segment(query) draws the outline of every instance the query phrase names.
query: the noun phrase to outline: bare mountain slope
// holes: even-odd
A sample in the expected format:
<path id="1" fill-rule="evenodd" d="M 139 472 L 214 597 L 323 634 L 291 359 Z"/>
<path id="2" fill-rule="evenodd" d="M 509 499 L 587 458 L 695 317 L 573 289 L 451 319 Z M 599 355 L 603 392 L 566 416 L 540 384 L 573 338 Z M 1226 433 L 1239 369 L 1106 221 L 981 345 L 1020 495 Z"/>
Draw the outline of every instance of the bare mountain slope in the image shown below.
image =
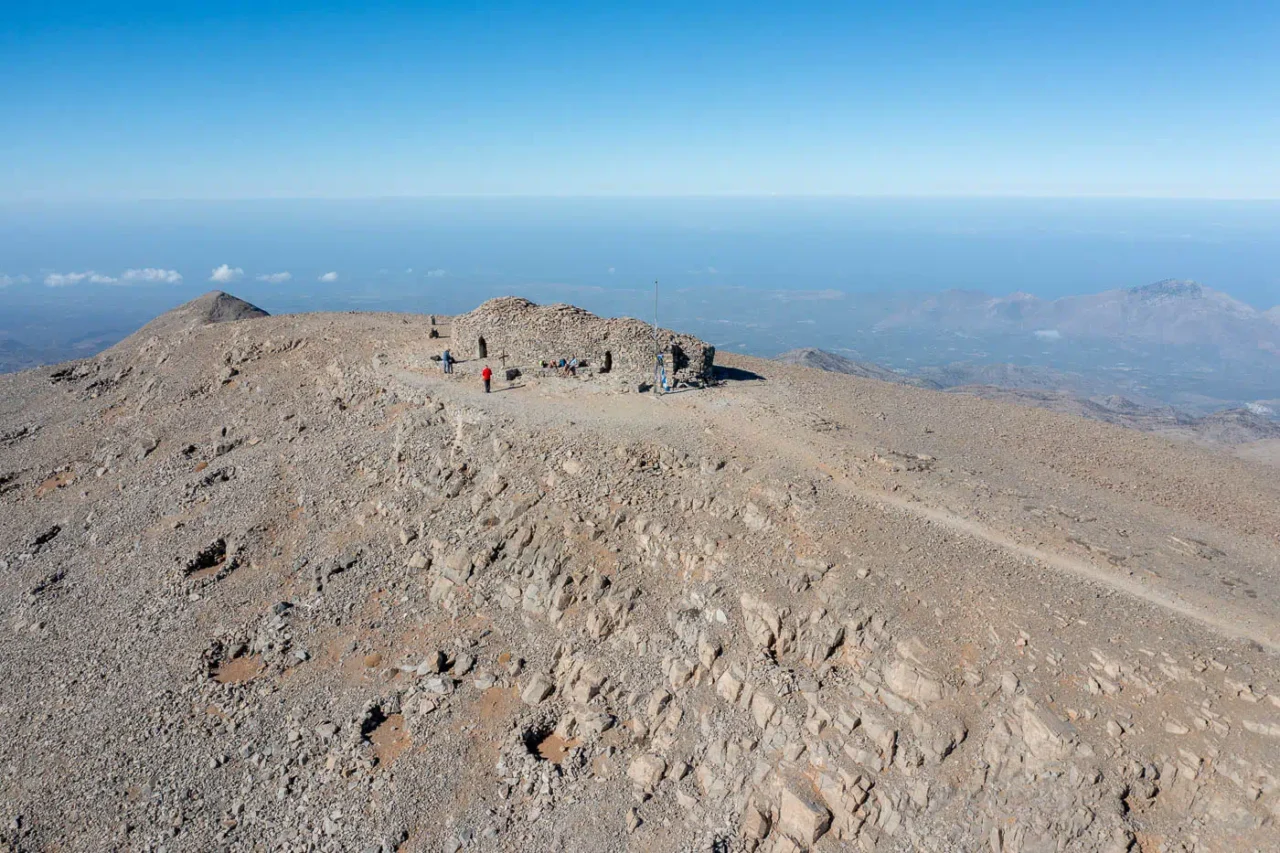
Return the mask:
<path id="1" fill-rule="evenodd" d="M 193 330 L 208 325 L 264 317 L 268 316 L 267 312 L 247 302 L 221 291 L 214 290 L 164 314 L 147 324 L 119 345 L 127 347 L 156 336 L 172 335 Z"/>
<path id="2" fill-rule="evenodd" d="M 776 356 L 775 360 L 788 364 L 884 381 L 906 384 L 920 384 L 908 376 L 873 363 L 857 361 L 813 347 L 807 347 L 788 351 Z"/>
<path id="3" fill-rule="evenodd" d="M 727 375 L 760 378 L 654 398 L 617 375 L 531 373 L 484 395 L 474 359 L 447 377 L 429 360 L 426 316 L 310 313 L 135 337 L 91 361 L 0 377 L 0 802 L 0 850 L 805 850 L 1270 850 L 1280 809 L 1280 489 L 1271 470 L 1216 452 L 1049 412 L 729 355 Z"/>
<path id="4" fill-rule="evenodd" d="M 1211 445 L 1238 445 L 1280 438 L 1280 423 L 1249 409 L 1230 409 L 1199 417 L 1180 412 L 1170 407 L 1144 406 L 1117 395 L 1088 395 L 1089 383 L 1083 377 L 1043 368 L 1028 368 L 1010 364 L 978 365 L 959 363 L 941 367 L 924 367 L 915 375 L 901 374 L 874 364 L 853 361 L 819 349 L 805 348 L 782 354 L 775 360 L 793 365 L 866 378 L 972 395 L 986 399 L 1038 407 L 1130 428 Z"/>
<path id="5" fill-rule="evenodd" d="M 1094 386 L 1086 377 L 1045 367 L 1017 365 L 1005 363 L 991 364 L 977 364 L 959 362 L 941 366 L 927 366 L 919 368 L 918 375 L 933 387 L 945 389 L 954 389 L 967 386 L 984 385 L 1017 390 L 1068 393 L 1079 395 L 1087 394 Z"/>
<path id="6" fill-rule="evenodd" d="M 986 385 L 951 387 L 947 391 L 972 395 L 986 399 L 1033 406 L 1161 435 L 1170 438 L 1194 441 L 1209 445 L 1239 445 L 1280 438 L 1280 423 L 1246 409 L 1230 409 L 1203 416 L 1193 416 L 1165 407 L 1152 407 L 1138 405 L 1122 397 L 1090 398 L 1059 392 L 1004 388 Z"/>

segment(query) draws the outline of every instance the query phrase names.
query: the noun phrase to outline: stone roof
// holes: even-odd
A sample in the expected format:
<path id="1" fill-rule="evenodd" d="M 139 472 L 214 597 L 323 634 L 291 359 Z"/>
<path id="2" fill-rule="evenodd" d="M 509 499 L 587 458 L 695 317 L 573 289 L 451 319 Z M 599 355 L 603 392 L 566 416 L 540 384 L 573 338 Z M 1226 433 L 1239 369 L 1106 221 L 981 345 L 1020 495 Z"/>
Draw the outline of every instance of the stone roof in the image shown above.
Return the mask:
<path id="1" fill-rule="evenodd" d="M 602 366 L 608 353 L 613 372 L 644 376 L 653 375 L 655 335 L 653 326 L 635 318 L 603 318 L 576 306 L 560 303 L 542 306 L 520 297 L 509 296 L 492 299 L 454 320 L 452 347 L 464 358 L 477 350 L 478 339 L 484 337 L 490 357 L 503 354 L 532 365 L 541 360 L 577 357 L 596 367 Z M 693 336 L 659 328 L 656 337 L 656 347 L 668 355 L 669 376 L 687 381 L 710 380 L 715 348 Z"/>

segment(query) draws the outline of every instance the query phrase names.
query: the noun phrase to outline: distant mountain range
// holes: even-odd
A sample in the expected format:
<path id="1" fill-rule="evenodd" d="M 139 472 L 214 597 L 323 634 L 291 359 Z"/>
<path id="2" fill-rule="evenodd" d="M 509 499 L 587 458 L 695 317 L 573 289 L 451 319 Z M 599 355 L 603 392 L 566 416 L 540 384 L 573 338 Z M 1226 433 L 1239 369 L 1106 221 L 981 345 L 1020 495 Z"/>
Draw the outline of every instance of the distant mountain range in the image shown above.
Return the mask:
<path id="1" fill-rule="evenodd" d="M 877 330 L 934 328 L 969 334 L 1030 333 L 1046 340 L 1097 338 L 1143 344 L 1210 347 L 1229 357 L 1280 357 L 1280 306 L 1264 312 L 1194 281 L 1168 280 L 1145 286 L 1046 300 L 1022 292 L 999 298 L 975 291 L 950 290 L 894 314 L 876 324 Z"/>
<path id="2" fill-rule="evenodd" d="M 960 362 L 942 366 L 924 366 L 909 372 L 895 370 L 867 361 L 856 360 L 815 348 L 810 347 L 788 351 L 775 358 L 781 362 L 867 378 L 940 390 L 966 386 L 990 386 L 1002 388 L 1077 394 L 1101 393 L 1090 380 L 1081 375 L 1043 367 L 1006 364 L 979 364 Z"/>
<path id="3" fill-rule="evenodd" d="M 1199 417 L 1182 412 L 1168 406 L 1144 406 L 1120 395 L 1091 395 L 1085 390 L 1093 384 L 1085 377 L 1042 368 L 1004 364 L 988 365 L 957 364 L 944 367 L 921 368 L 918 373 L 908 374 L 813 348 L 802 348 L 778 355 L 777 361 L 838 373 L 1038 407 L 1131 428 L 1204 443 L 1233 445 L 1280 438 L 1280 423 L 1265 415 L 1266 407 L 1234 408 Z"/>

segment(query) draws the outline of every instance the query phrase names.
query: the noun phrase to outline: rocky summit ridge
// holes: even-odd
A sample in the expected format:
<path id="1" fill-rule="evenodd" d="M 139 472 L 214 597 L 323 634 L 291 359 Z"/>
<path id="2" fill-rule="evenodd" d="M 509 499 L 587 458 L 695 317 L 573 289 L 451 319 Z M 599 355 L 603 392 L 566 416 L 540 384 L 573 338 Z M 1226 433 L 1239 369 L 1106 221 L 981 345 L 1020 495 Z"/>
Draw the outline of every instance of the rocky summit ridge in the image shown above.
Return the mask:
<path id="1" fill-rule="evenodd" d="M 1046 411 L 719 353 L 704 382 L 655 397 L 625 370 L 602 373 L 594 355 L 575 377 L 531 363 L 484 394 L 478 372 L 490 361 L 464 347 L 452 376 L 432 359 L 458 339 L 450 317 L 352 313 L 263 316 L 217 297 L 170 314 L 96 358 L 0 377 L 0 851 L 311 851 L 1106 851 L 1274 850 L 1280 807 L 1280 490 L 1273 469 L 1198 447 Z"/>

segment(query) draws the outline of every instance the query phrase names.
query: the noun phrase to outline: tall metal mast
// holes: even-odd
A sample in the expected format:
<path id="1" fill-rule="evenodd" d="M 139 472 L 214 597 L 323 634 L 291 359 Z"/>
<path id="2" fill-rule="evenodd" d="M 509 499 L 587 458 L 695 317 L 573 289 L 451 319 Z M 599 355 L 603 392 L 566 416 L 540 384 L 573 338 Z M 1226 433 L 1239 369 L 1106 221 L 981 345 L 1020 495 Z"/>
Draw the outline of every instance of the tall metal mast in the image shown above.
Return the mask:
<path id="1" fill-rule="evenodd" d="M 654 280 L 654 315 L 653 328 L 655 355 L 653 385 L 655 395 L 663 392 L 663 370 L 661 350 L 659 344 L 658 319 L 658 281 Z"/>
<path id="2" fill-rule="evenodd" d="M 655 351 L 655 359 L 659 352 L 658 345 L 658 280 L 654 281 L 654 319 L 653 328 Z"/>

